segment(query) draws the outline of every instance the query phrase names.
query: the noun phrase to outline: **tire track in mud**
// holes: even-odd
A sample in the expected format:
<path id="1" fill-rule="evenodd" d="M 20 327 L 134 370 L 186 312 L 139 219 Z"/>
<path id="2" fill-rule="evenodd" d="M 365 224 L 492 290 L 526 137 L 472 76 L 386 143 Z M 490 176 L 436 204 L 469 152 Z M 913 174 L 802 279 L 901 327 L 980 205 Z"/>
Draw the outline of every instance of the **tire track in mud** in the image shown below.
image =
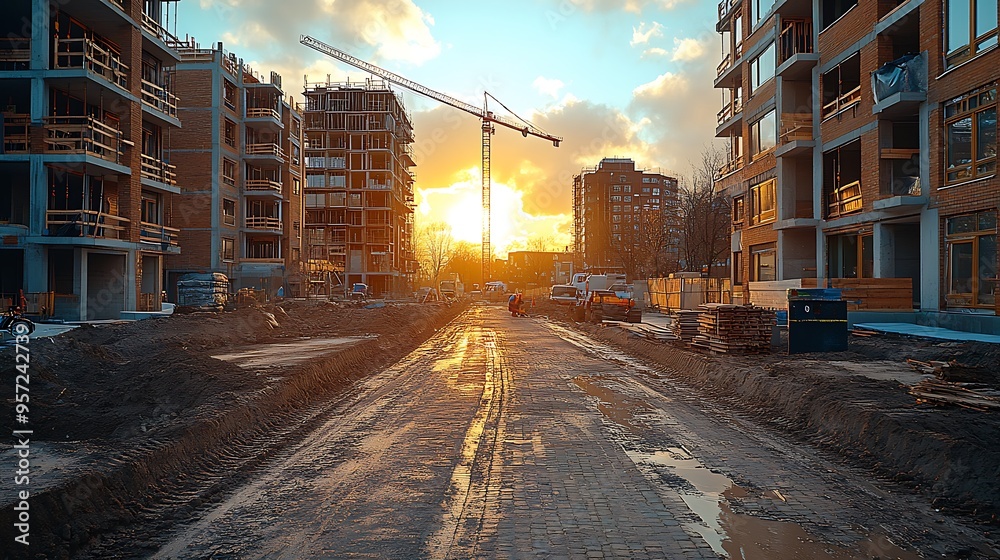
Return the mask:
<path id="1" fill-rule="evenodd" d="M 994 558 L 999 551 L 974 529 L 935 511 L 888 480 L 873 480 L 870 474 L 820 450 L 804 446 L 736 411 L 746 405 L 725 394 L 708 399 L 684 383 L 685 375 L 710 364 L 702 358 L 663 348 L 678 368 L 660 364 L 654 366 L 577 331 L 549 323 L 549 330 L 590 355 L 621 365 L 619 375 L 586 378 L 580 382 L 598 386 L 598 407 L 607 419 L 608 428 L 648 479 L 661 483 L 660 492 L 665 502 L 680 497 L 693 514 L 686 528 L 702 535 L 720 555 L 744 555 L 777 559 L 807 557 L 841 558 L 866 557 L 917 558 L 912 548 L 942 558 Z M 792 544 L 779 544 L 758 535 L 797 535 Z M 815 551 L 806 545 L 813 540 L 832 543 Z M 775 464 L 773 471 L 761 470 L 759 464 Z M 760 541 L 774 548 L 753 549 Z M 904 520 L 892 512 L 908 511 Z M 723 446 L 711 437 L 718 436 Z"/>
<path id="2" fill-rule="evenodd" d="M 485 530 L 489 494 L 493 492 L 496 459 L 505 436 L 503 413 L 512 390 L 512 378 L 502 335 L 492 330 L 485 330 L 482 335 L 486 364 L 486 376 L 480 407 L 463 440 L 460 462 L 452 473 L 451 486 L 454 493 L 443 516 L 440 529 L 428 539 L 424 552 L 428 558 L 443 559 L 475 557 L 481 540 L 490 536 L 493 532 Z"/>
<path id="3" fill-rule="evenodd" d="M 191 427 L 180 440 L 171 442 L 152 441 L 106 461 L 113 469 L 90 475 L 84 480 L 72 481 L 42 497 L 51 511 L 71 514 L 72 530 L 64 543 L 50 543 L 50 556 L 62 556 L 74 553 L 80 558 L 96 558 L 149 555 L 157 550 L 169 532 L 210 505 L 218 502 L 235 487 L 251 479 L 262 464 L 285 454 L 305 435 L 313 433 L 331 410 L 350 409 L 378 384 L 378 380 L 367 376 L 405 355 L 441 329 L 448 329 L 465 307 L 454 307 L 409 331 L 417 342 L 403 345 L 389 355 L 375 338 L 304 366 L 292 368 L 289 382 L 274 391 L 266 390 L 250 395 L 239 395 L 236 407 Z M 86 491 L 84 500 L 73 498 L 82 486 Z M 67 498 L 76 507 L 66 509 Z M 355 391 L 343 392 L 354 383 Z"/>

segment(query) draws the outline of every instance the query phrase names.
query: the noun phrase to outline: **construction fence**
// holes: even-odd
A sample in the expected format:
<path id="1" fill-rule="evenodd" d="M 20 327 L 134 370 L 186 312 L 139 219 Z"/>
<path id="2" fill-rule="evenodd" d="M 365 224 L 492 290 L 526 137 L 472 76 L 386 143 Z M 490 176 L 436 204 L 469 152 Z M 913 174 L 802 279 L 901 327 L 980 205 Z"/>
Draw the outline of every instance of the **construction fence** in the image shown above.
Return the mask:
<path id="1" fill-rule="evenodd" d="M 693 277 L 695 278 L 652 278 L 647 280 L 648 291 L 647 296 L 647 306 L 662 312 L 667 312 L 679 310 L 694 310 L 703 304 L 732 304 L 731 294 L 732 290 L 730 278 L 722 278 Z"/>

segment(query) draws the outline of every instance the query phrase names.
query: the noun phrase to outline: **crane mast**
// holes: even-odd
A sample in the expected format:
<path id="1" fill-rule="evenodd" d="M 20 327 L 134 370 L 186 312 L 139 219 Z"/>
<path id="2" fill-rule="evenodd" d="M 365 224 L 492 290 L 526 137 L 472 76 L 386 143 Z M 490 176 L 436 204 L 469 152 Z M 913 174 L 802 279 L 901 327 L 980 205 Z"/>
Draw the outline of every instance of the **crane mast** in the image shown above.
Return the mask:
<path id="1" fill-rule="evenodd" d="M 483 283 L 489 281 L 492 257 L 490 222 L 491 200 L 491 153 L 490 138 L 495 130 L 493 122 L 518 131 L 525 137 L 530 135 L 551 141 L 556 148 L 563 139 L 547 133 L 525 121 L 520 122 L 495 114 L 488 109 L 487 97 L 492 97 L 488 93 L 484 94 L 484 107 L 480 108 L 407 79 L 399 75 L 362 60 L 310 36 L 303 34 L 300 38 L 300 43 L 326 55 L 382 78 L 387 81 L 476 116 L 482 120 L 482 220 L 482 261 Z"/>

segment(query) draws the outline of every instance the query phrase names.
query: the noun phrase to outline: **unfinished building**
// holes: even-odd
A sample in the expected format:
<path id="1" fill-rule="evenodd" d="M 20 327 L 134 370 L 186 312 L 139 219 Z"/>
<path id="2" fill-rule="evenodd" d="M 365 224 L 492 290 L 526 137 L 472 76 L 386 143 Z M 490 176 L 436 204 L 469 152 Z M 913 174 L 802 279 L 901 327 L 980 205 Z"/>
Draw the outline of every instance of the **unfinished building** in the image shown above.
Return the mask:
<path id="1" fill-rule="evenodd" d="M 286 99 L 279 74 L 272 72 L 266 77 L 218 44 L 202 49 L 192 40 L 180 47 L 181 62 L 177 65 L 176 83 L 186 94 L 179 111 L 187 127 L 172 136 L 168 151 L 184 188 L 174 208 L 184 253 L 168 259 L 167 289 L 171 298 L 175 296 L 176 280 L 188 272 L 213 272 L 227 275 L 232 290 L 248 289 L 264 292 L 264 297 L 275 295 L 280 288 L 288 295 L 296 294 L 302 242 L 302 145 L 303 139 L 302 116 L 291 99 Z"/>
<path id="2" fill-rule="evenodd" d="M 345 287 L 358 282 L 366 283 L 376 296 L 402 295 L 410 292 L 416 268 L 413 240 L 413 188 L 412 125 L 401 99 L 383 81 L 368 81 L 364 83 L 306 83 L 304 125 L 306 137 L 305 236 L 309 264 L 317 271 L 334 271 Z M 333 289 L 329 282 L 313 276 L 313 293 Z"/>
<path id="3" fill-rule="evenodd" d="M 170 227 L 171 197 L 179 192 L 174 171 L 163 150 L 169 137 L 180 128 L 172 71 L 179 59 L 174 35 L 167 31 L 168 21 L 176 25 L 174 3 L 160 0 L 67 2 L 44 0 L 5 0 L 0 27 L 0 97 L 3 101 L 0 180 L 0 306 L 18 302 L 24 293 L 29 313 L 69 320 L 121 319 L 123 313 L 159 310 L 164 256 L 179 253 L 177 230 Z"/>

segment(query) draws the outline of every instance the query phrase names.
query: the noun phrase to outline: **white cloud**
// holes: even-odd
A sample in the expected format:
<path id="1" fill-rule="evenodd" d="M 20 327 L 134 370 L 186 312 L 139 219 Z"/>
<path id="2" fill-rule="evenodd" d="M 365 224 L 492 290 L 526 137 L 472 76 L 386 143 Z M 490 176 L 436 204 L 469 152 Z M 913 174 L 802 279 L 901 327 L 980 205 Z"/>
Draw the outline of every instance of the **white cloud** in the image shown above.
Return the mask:
<path id="1" fill-rule="evenodd" d="M 539 76 L 534 80 L 533 85 L 538 92 L 551 96 L 554 99 L 559 97 L 559 92 L 565 85 L 561 80 L 546 78 Z"/>
<path id="2" fill-rule="evenodd" d="M 353 34 L 360 41 L 376 48 L 376 58 L 387 60 L 396 60 L 419 64 L 438 56 L 442 47 L 434 38 L 430 29 L 434 24 L 434 19 L 411 0 L 326 0 L 330 2 L 327 12 L 333 16 L 332 24 L 339 32 L 349 36 Z"/>
<path id="3" fill-rule="evenodd" d="M 675 49 L 671 58 L 672 61 L 679 61 L 686 62 L 695 60 L 702 57 L 706 53 L 706 49 L 703 43 L 693 38 L 674 38 Z"/>
<path id="4" fill-rule="evenodd" d="M 689 85 L 686 77 L 680 74 L 675 74 L 670 72 L 666 72 L 652 81 L 637 87 L 633 90 L 633 96 L 637 98 L 657 96 L 662 96 L 674 92 L 682 92 L 687 91 Z"/>
<path id="5" fill-rule="evenodd" d="M 671 55 L 670 51 L 657 47 L 647 49 L 643 52 L 642 57 L 667 57 Z"/>
<path id="6" fill-rule="evenodd" d="M 635 46 L 641 44 L 646 44 L 654 37 L 661 37 L 663 26 L 657 22 L 652 22 L 652 24 L 647 27 L 646 22 L 640 22 L 639 27 L 633 27 L 633 34 L 630 42 L 630 46 Z"/>

